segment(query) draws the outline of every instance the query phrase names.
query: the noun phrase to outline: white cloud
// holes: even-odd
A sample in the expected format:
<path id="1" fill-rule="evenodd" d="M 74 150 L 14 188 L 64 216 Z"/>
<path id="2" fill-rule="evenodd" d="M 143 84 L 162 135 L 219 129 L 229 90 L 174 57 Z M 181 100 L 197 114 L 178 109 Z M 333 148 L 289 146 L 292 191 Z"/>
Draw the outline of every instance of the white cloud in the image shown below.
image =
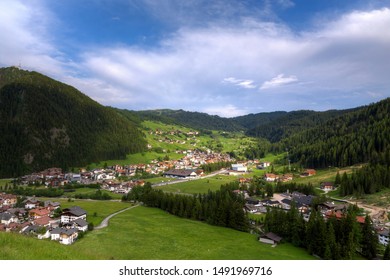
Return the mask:
<path id="1" fill-rule="evenodd" d="M 366 93 L 371 97 L 376 99 L 378 98 L 382 98 L 383 96 L 383 94 L 381 93 L 370 91 Z"/>
<path id="2" fill-rule="evenodd" d="M 231 104 L 226 104 L 228 105 L 220 106 L 206 107 L 203 111 L 211 115 L 217 115 L 223 117 L 233 117 L 245 115 L 249 113 L 246 109 L 242 109 L 237 107 L 236 106 Z"/>
<path id="3" fill-rule="evenodd" d="M 279 74 L 279 75 L 275 77 L 268 81 L 266 81 L 261 85 L 260 89 L 266 89 L 278 87 L 283 86 L 290 84 L 295 83 L 299 80 L 298 79 L 296 76 L 293 76 L 285 77 L 284 74 Z"/>
<path id="4" fill-rule="evenodd" d="M 250 89 L 256 88 L 256 85 L 255 85 L 253 80 L 249 80 L 237 79 L 233 77 L 229 77 L 229 78 L 222 79 L 224 83 L 229 83 L 243 88 Z"/>
<path id="5" fill-rule="evenodd" d="M 356 104 L 341 103 L 339 95 L 349 96 L 353 92 L 367 92 L 356 101 L 362 104 L 372 102 L 372 97 L 389 96 L 390 81 L 387 76 L 390 71 L 390 9 L 385 8 L 378 10 L 348 13 L 333 21 L 324 23 L 314 31 L 296 34 L 284 24 L 261 21 L 251 13 L 232 24 L 222 24 L 215 22 L 195 27 L 188 25 L 162 38 L 158 45 L 143 50 L 135 46 L 121 45 L 89 46 L 88 52 L 74 54 L 79 60 L 71 63 L 61 51 L 61 46 L 51 41 L 55 34 L 51 28 L 54 18 L 41 1 L 19 1 L 5 0 L 0 2 L 0 65 L 12 65 L 20 63 L 27 68 L 47 73 L 75 86 L 102 104 L 134 109 L 157 108 L 181 108 L 192 111 L 196 110 L 226 116 L 240 115 L 257 111 L 260 106 L 266 110 L 316 109 L 315 105 L 328 102 L 337 107 L 351 107 Z M 279 95 L 260 100 L 258 94 L 254 94 L 253 88 L 276 90 Z M 213 6 L 213 13 L 220 13 L 220 18 L 224 18 L 223 13 L 221 2 Z M 307 108 L 308 96 L 313 102 L 312 108 Z M 80 76 L 74 75 L 68 69 L 76 69 Z M 224 11 L 233 16 L 234 8 Z M 288 7 L 290 1 L 282 1 Z M 166 8 L 172 12 L 172 6 Z M 157 1 L 150 1 L 151 5 Z"/>
<path id="6" fill-rule="evenodd" d="M 68 63 L 61 52 L 56 48 L 51 40 L 50 26 L 56 25 L 54 17 L 49 10 L 47 10 L 42 1 L 37 0 L 29 1 L 4 0 L 0 2 L 0 18 L 1 22 L 0 29 L 0 65 L 6 66 L 17 65 L 49 74 L 60 77 L 65 71 L 65 67 L 73 67 L 72 63 Z"/>
<path id="7" fill-rule="evenodd" d="M 132 108 L 181 108 L 193 111 L 213 111 L 225 115 L 235 111 L 227 106 L 232 103 L 237 108 L 246 108 L 245 111 L 256 112 L 258 105 L 258 96 L 248 89 L 259 88 L 263 90 L 271 89 L 281 94 L 276 97 L 269 97 L 261 102 L 263 107 L 269 110 L 287 110 L 307 108 L 307 96 L 321 105 L 325 99 L 340 107 L 350 107 L 355 104 L 342 104 L 337 95 L 355 91 L 370 90 L 389 96 L 387 89 L 390 85 L 387 75 L 390 71 L 390 57 L 388 50 L 390 45 L 385 39 L 389 36 L 390 30 L 383 29 L 383 24 L 390 20 L 390 9 L 383 9 L 369 13 L 371 17 L 364 12 L 361 16 L 368 19 L 362 22 L 358 13 L 354 12 L 324 26 L 315 32 L 296 34 L 284 25 L 247 19 L 235 27 L 223 27 L 216 25 L 205 28 L 183 28 L 160 42 L 159 46 L 147 50 L 131 47 L 96 48 L 83 55 L 82 66 L 96 79 L 102 81 L 113 89 L 109 92 L 95 87 L 85 88 L 86 92 L 106 104 Z M 343 37 L 337 30 L 348 29 L 355 25 L 361 26 L 362 33 L 358 36 L 358 26 L 352 34 L 345 31 Z M 381 32 L 374 36 L 365 32 L 367 24 L 374 30 L 377 25 Z M 239 78 L 254 76 L 260 81 L 266 81 L 258 85 L 253 79 Z M 123 102 L 117 103 L 118 94 L 122 96 Z M 363 98 L 359 102 L 371 102 Z M 280 73 L 294 73 L 286 76 Z M 280 98 L 286 100 L 281 105 Z M 235 85 L 229 88 L 226 84 Z M 219 106 L 209 106 L 214 103 Z"/>

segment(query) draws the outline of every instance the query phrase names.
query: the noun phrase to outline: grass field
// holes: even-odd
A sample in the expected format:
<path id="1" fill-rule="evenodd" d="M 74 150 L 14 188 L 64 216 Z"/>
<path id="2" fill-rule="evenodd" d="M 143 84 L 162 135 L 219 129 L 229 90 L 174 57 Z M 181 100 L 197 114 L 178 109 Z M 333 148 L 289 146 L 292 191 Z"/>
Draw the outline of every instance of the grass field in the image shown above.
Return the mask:
<path id="1" fill-rule="evenodd" d="M 137 207 L 114 217 L 110 222 L 110 226 L 99 231 L 92 232 L 79 242 L 72 245 L 81 252 L 87 251 L 100 259 L 178 259 L 184 260 L 188 259 L 313 259 L 306 251 L 287 244 L 283 244 L 274 248 L 269 245 L 259 243 L 254 235 L 220 227 L 211 226 L 201 222 L 178 218 L 155 208 Z"/>
<path id="2" fill-rule="evenodd" d="M 74 198 L 76 194 L 88 194 L 90 195 L 96 193 L 97 189 L 89 188 L 78 188 L 73 192 L 65 192 L 63 196 L 66 197 Z M 119 200 L 121 199 L 123 195 L 121 194 L 114 193 L 107 190 L 101 190 L 102 193 L 106 193 L 112 197 L 112 199 L 116 199 L 115 200 L 119 199 Z"/>
<path id="3" fill-rule="evenodd" d="M 3 260 L 68 260 L 72 259 L 83 260 L 91 260 L 96 258 L 92 254 L 88 255 L 88 252 L 81 252 L 79 249 L 72 246 L 65 246 L 53 241 L 45 240 L 39 240 L 35 238 L 15 233 L 10 233 L 0 232 L 0 259 Z"/>
<path id="4" fill-rule="evenodd" d="M 375 194 L 372 194 L 366 195 L 362 198 L 358 200 L 362 202 L 363 203 L 388 208 L 390 204 L 390 189 L 385 189 Z"/>
<path id="5" fill-rule="evenodd" d="M 11 185 L 12 181 L 12 179 L 0 179 L 0 187 L 3 186 L 7 185 L 5 184 Z"/>
<path id="6" fill-rule="evenodd" d="M 238 177 L 234 176 L 219 175 L 214 177 L 201 179 L 174 184 L 157 187 L 156 188 L 164 191 L 176 193 L 188 193 L 192 194 L 203 193 L 207 193 L 208 190 L 215 191 L 220 189 L 221 185 L 231 182 L 238 179 Z"/>
<path id="7" fill-rule="evenodd" d="M 61 245 L 54 241 L 42 240 L 10 233 L 0 233 L 0 259 L 32 260 L 37 259 L 101 259 L 105 260 L 114 259 L 143 260 L 202 260 L 227 260 L 286 259 L 296 259 L 300 260 L 313 259 L 304 249 L 297 248 L 290 244 L 282 244 L 274 248 L 269 245 L 263 244 L 258 242 L 255 235 L 221 227 L 211 226 L 201 222 L 179 218 L 166 213 L 159 209 L 142 207 L 140 206 L 124 212 L 111 219 L 108 227 L 103 229 L 90 232 L 80 240 L 70 246 Z M 102 205 L 106 205 L 105 201 Z"/>
<path id="8" fill-rule="evenodd" d="M 299 183 L 311 183 L 315 186 L 319 186 L 321 182 L 328 182 L 326 181 L 334 182 L 334 181 L 338 171 L 340 175 L 341 176 L 345 171 L 347 174 L 351 174 L 354 170 L 361 168 L 361 166 L 351 166 L 353 167 L 337 168 L 332 168 L 317 170 L 317 172 L 315 176 L 301 178 L 297 178 L 293 180 L 296 182 Z"/>
<path id="9" fill-rule="evenodd" d="M 131 206 L 131 204 L 123 202 L 115 201 L 106 201 L 86 200 L 72 199 L 71 203 L 67 199 L 49 198 L 44 199 L 62 203 L 61 204 L 61 209 L 67 208 L 73 206 L 79 206 L 87 211 L 87 221 L 92 222 L 95 226 L 101 223 L 104 218 L 113 213 L 123 209 Z M 93 214 L 96 212 L 96 215 Z"/>

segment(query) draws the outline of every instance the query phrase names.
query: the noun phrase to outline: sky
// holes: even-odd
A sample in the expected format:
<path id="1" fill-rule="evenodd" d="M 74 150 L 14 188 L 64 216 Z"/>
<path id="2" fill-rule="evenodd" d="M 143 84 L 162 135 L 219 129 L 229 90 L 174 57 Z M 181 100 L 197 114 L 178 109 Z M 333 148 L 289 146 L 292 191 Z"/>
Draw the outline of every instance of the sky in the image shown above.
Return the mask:
<path id="1" fill-rule="evenodd" d="M 203 112 L 224 117 L 232 117 L 253 113 L 307 109 L 319 111 L 350 108 L 368 104 L 390 97 L 390 0 L 164 0 L 69 0 L 63 1 L 41 0 L 0 0 L 0 67 L 19 66 L 23 69 L 37 71 L 75 87 L 101 104 L 129 110 L 174 109 Z"/>

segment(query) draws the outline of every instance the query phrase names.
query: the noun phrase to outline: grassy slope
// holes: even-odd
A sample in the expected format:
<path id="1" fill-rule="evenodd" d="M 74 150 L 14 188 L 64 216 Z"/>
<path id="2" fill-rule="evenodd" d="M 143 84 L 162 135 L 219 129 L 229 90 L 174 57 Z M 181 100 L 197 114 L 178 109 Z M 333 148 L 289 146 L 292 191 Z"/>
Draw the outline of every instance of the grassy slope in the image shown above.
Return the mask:
<path id="1" fill-rule="evenodd" d="M 214 148 L 218 143 L 222 145 L 222 152 L 227 152 L 234 151 L 239 154 L 248 146 L 255 141 L 254 138 L 245 137 L 242 133 L 222 133 L 214 130 L 211 135 L 200 135 L 190 139 L 190 141 L 186 135 L 152 135 L 148 132 L 159 130 L 165 132 L 175 131 L 179 130 L 185 133 L 195 130 L 177 125 L 165 124 L 160 122 L 150 121 L 142 122 L 143 131 L 146 137 L 147 142 L 154 148 L 160 148 L 167 151 L 164 153 L 158 153 L 152 150 L 148 152 L 127 155 L 126 159 L 120 160 L 109 160 L 91 164 L 90 163 L 89 168 L 103 167 L 105 163 L 109 166 L 117 164 L 124 165 L 142 163 L 148 163 L 160 157 L 164 158 L 167 154 L 171 160 L 183 158 L 183 154 L 177 154 L 175 150 L 184 150 L 200 148 Z M 185 144 L 177 143 L 172 144 L 158 141 L 165 138 L 166 137 L 174 141 L 185 141 Z"/>
<path id="2" fill-rule="evenodd" d="M 7 233 L 0 233 L 0 259 L 107 259 L 181 259 L 185 260 L 196 259 L 314 259 L 307 252 L 290 244 L 283 244 L 274 248 L 269 245 L 259 243 L 254 235 L 225 228 L 212 226 L 199 222 L 176 217 L 154 208 L 137 207 L 116 216 L 111 220 L 109 227 L 103 229 L 90 232 L 82 239 L 70 246 L 64 246 L 52 241 L 43 240 Z"/>
<path id="3" fill-rule="evenodd" d="M 155 187 L 164 191 L 178 193 L 189 193 L 193 194 L 202 193 L 206 193 L 210 190 L 214 191 L 219 190 L 222 184 L 225 184 L 238 179 L 238 177 L 221 175 L 220 176 L 190 181 L 169 185 L 159 187 Z"/>
<path id="4" fill-rule="evenodd" d="M 16 233 L 8 233 L 0 232 L 0 259 L 3 260 L 54 260 L 52 259 L 61 260 L 77 259 L 84 260 L 95 259 L 95 256 L 81 251 L 76 247 L 62 245 L 57 242 L 46 240 L 39 240 L 35 238 L 21 235 Z"/>
<path id="5" fill-rule="evenodd" d="M 12 179 L 0 179 L 0 186 L 5 186 L 6 184 L 11 185 L 12 181 Z"/>
<path id="6" fill-rule="evenodd" d="M 72 245 L 80 251 L 87 251 L 98 258 L 107 259 L 220 259 L 313 259 L 303 250 L 286 243 L 273 249 L 270 245 L 260 244 L 254 235 L 220 227 L 211 226 L 201 222 L 183 219 L 170 215 L 158 209 L 152 208 L 138 207 L 114 217 L 110 222 L 110 227 L 89 234 L 80 242 Z"/>
<path id="7" fill-rule="evenodd" d="M 63 196 L 65 197 L 69 197 L 73 198 L 78 194 L 87 194 L 91 195 L 95 193 L 96 193 L 97 189 L 87 188 L 79 188 L 74 190 L 76 191 L 74 192 L 65 192 Z M 101 190 L 102 193 L 106 193 L 112 197 L 112 199 L 121 199 L 123 195 L 121 194 L 114 193 L 107 190 Z"/>
<path id="8" fill-rule="evenodd" d="M 106 201 L 84 200 L 80 200 L 76 199 L 69 202 L 68 199 L 63 199 L 51 198 L 45 200 L 49 200 L 61 203 L 61 209 L 67 208 L 73 206 L 79 206 L 87 211 L 87 222 L 91 222 L 95 225 L 100 224 L 103 219 L 109 215 L 120 210 L 132 206 L 128 203 L 121 202 L 115 201 Z M 96 211 L 96 216 L 93 215 Z"/>

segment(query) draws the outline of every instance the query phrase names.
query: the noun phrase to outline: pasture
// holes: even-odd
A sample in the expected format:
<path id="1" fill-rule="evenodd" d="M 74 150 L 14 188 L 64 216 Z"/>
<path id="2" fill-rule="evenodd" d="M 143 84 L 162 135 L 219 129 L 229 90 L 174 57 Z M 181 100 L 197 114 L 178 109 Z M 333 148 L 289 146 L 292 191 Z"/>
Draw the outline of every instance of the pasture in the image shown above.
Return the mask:
<path id="1" fill-rule="evenodd" d="M 297 248 L 290 244 L 284 244 L 274 247 L 258 242 L 255 235 L 226 228 L 213 226 L 197 221 L 179 218 L 156 208 L 137 207 L 118 215 L 110 220 L 110 226 L 98 231 L 93 231 L 72 246 L 82 252 L 86 251 L 100 259 L 169 260 L 173 259 L 184 260 L 219 260 L 238 259 L 242 260 L 269 259 L 314 259 L 305 250 Z"/>
<path id="2" fill-rule="evenodd" d="M 238 179 L 240 177 L 234 176 L 218 175 L 213 177 L 200 179 L 192 180 L 185 182 L 178 183 L 167 185 L 156 187 L 156 189 L 160 189 L 167 192 L 178 193 L 187 193 L 191 194 L 206 193 L 210 190 L 213 191 L 219 190 L 222 184 L 228 183 Z"/>
<path id="3" fill-rule="evenodd" d="M 261 259 L 272 260 L 277 259 L 290 260 L 299 260 L 314 259 L 304 249 L 297 248 L 290 244 L 282 244 L 275 247 L 258 242 L 255 235 L 226 228 L 213 226 L 197 221 L 179 218 L 171 215 L 159 209 L 140 206 L 119 214 L 110 220 L 109 226 L 100 230 L 95 230 L 89 233 L 72 245 L 68 246 L 61 245 L 53 241 L 43 240 L 10 233 L 0 233 L 0 259 L 27 260 L 57 259 L 62 260 L 72 259 L 107 260 L 113 259 L 122 260 L 253 260 Z M 89 210 L 103 213 L 103 209 L 107 207 L 107 202 L 98 202 L 95 206 Z M 92 204 L 82 204 L 80 200 L 74 203 L 85 208 L 92 207 Z M 65 207 L 70 206 L 64 203 Z M 113 207 L 110 203 L 109 207 Z"/>

